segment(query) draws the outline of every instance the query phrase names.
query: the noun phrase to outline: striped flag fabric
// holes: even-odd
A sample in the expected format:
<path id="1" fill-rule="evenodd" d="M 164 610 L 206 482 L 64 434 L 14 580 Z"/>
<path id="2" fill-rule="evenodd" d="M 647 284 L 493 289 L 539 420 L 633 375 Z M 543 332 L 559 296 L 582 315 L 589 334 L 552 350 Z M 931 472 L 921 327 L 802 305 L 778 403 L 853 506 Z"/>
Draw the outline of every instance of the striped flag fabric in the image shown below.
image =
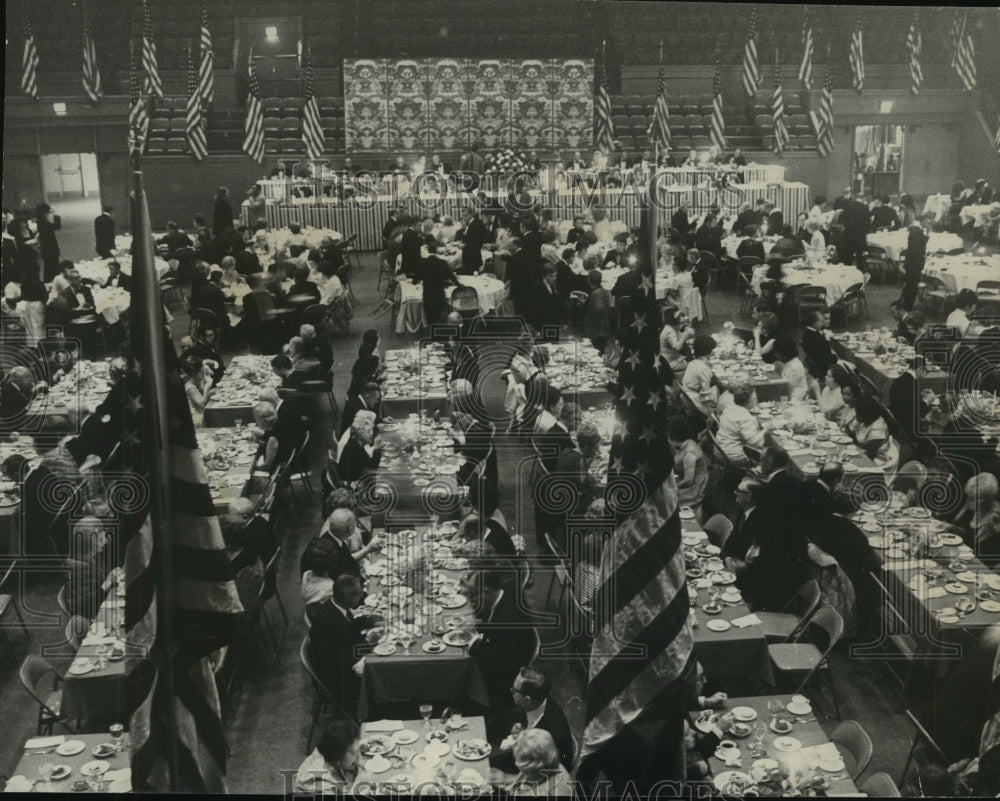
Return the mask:
<path id="1" fill-rule="evenodd" d="M 605 153 L 613 152 L 614 145 L 614 133 L 610 98 L 608 92 L 606 70 L 603 58 L 599 62 L 597 84 L 595 88 L 595 100 L 594 104 L 595 122 L 595 147 Z"/>
<path id="2" fill-rule="evenodd" d="M 149 116 L 146 97 L 142 92 L 138 71 L 133 58 L 130 73 L 129 102 L 129 149 L 138 148 L 141 152 L 145 148 L 148 136 L 149 126 Z"/>
<path id="3" fill-rule="evenodd" d="M 953 65 L 965 90 L 970 92 L 977 86 L 977 75 L 975 59 L 975 45 L 971 30 L 968 24 L 968 12 L 965 12 L 962 17 L 955 45 L 953 60 Z"/>
<path id="4" fill-rule="evenodd" d="M 856 20 L 850 43 L 849 61 L 852 73 L 852 85 L 855 90 L 860 93 L 863 91 L 865 75 L 863 47 L 863 36 L 861 19 L 859 15 Z"/>
<path id="5" fill-rule="evenodd" d="M 813 35 L 810 21 L 808 7 L 806 6 L 803 11 L 803 31 L 802 35 L 803 47 L 803 52 L 798 73 L 798 78 L 805 90 L 811 90 L 812 86 L 813 57 L 814 47 Z"/>
<path id="6" fill-rule="evenodd" d="M 919 11 L 915 11 L 907 37 L 907 47 L 910 58 L 911 90 L 912 94 L 918 95 L 923 81 L 923 75 L 920 60 L 922 45 L 922 39 L 919 24 Z"/>
<path id="7" fill-rule="evenodd" d="M 1000 121 L 998 121 L 998 125 L 996 133 L 994 139 L 994 145 L 997 152 L 1000 153 Z"/>
<path id="8" fill-rule="evenodd" d="M 151 228 L 141 172 L 134 163 L 133 228 L 136 244 L 132 270 L 131 303 L 127 317 L 126 376 L 124 380 L 122 456 L 126 474 L 132 474 L 138 489 L 121 521 L 125 558 L 126 684 L 129 697 L 132 781 L 138 792 L 226 793 L 226 746 L 218 696 L 209 657 L 231 642 L 242 611 L 200 453 L 175 349 L 169 338 L 154 264 Z"/>
<path id="9" fill-rule="evenodd" d="M 743 61 L 743 83 L 746 94 L 751 98 L 755 97 L 761 81 L 756 41 L 757 27 L 757 8 L 753 7 L 744 48 Z"/>
<path id="10" fill-rule="evenodd" d="M 208 24 L 207 8 L 203 7 L 202 12 L 200 34 L 200 56 L 198 82 L 198 91 L 201 97 L 202 109 L 207 110 L 214 100 L 214 54 L 211 34 Z"/>
<path id="11" fill-rule="evenodd" d="M 820 99 L 819 116 L 819 121 L 817 133 L 817 152 L 820 157 L 827 157 L 834 150 L 833 126 L 832 78 L 830 60 L 828 54 L 825 79 Z"/>
<path id="12" fill-rule="evenodd" d="M 82 77 L 83 88 L 92 103 L 96 103 L 103 95 L 101 84 L 101 79 L 97 60 L 95 44 L 91 31 L 86 5 L 83 5 L 83 44 Z"/>
<path id="13" fill-rule="evenodd" d="M 664 151 L 669 151 L 672 146 L 672 139 L 670 129 L 670 116 L 669 107 L 666 95 L 666 89 L 663 68 L 661 64 L 659 74 L 658 86 L 651 129 L 653 145 Z"/>
<path id="14" fill-rule="evenodd" d="M 725 150 L 726 146 L 725 131 L 725 126 L 723 110 L 721 67 L 717 61 L 713 81 L 713 94 L 712 111 L 710 123 L 710 136 L 712 143 L 720 152 Z"/>
<path id="15" fill-rule="evenodd" d="M 188 95 L 186 108 L 185 135 L 189 150 L 198 162 L 203 160 L 207 154 L 207 146 L 203 108 L 203 99 L 199 86 L 199 76 L 194 64 L 190 48 L 188 54 Z"/>
<path id="16" fill-rule="evenodd" d="M 148 96 L 154 96 L 162 99 L 164 95 L 161 78 L 159 72 L 155 44 L 153 38 L 152 23 L 148 0 L 144 0 L 144 13 L 142 51 L 142 59 L 144 74 L 144 93 Z"/>
<path id="17" fill-rule="evenodd" d="M 37 73 L 39 62 L 39 57 L 29 18 L 25 15 L 23 21 L 23 31 L 24 45 L 22 61 L 21 92 L 37 100 L 38 95 L 37 80 Z"/>
<path id="18" fill-rule="evenodd" d="M 631 321 L 623 335 L 615 404 L 618 426 L 611 444 L 607 501 L 616 525 L 603 550 L 598 591 L 594 605 L 597 626 L 590 657 L 582 757 L 578 774 L 617 773 L 635 781 L 635 790 L 641 798 L 657 781 L 683 779 L 682 726 L 695 665 L 689 599 L 681 538 L 678 492 L 671 468 L 673 456 L 666 434 L 668 399 L 663 372 L 658 369 L 657 310 L 653 269 L 648 247 L 649 231 L 658 229 L 655 208 L 647 209 L 640 258 L 641 284 L 632 296 Z"/>
<path id="19" fill-rule="evenodd" d="M 307 61 L 306 74 L 306 87 L 305 102 L 303 107 L 302 136 L 309 159 L 316 161 L 321 158 L 325 149 L 326 142 L 318 102 L 316 97 L 310 56 Z"/>
<path id="20" fill-rule="evenodd" d="M 263 128 L 263 108 L 260 93 L 260 89 L 255 67 L 253 54 L 251 49 L 249 57 L 249 87 L 247 103 L 247 114 L 245 126 L 246 135 L 243 144 L 243 150 L 260 164 L 263 160 L 265 151 Z"/>
<path id="21" fill-rule="evenodd" d="M 780 67 L 776 60 L 775 69 L 775 81 L 772 102 L 772 116 L 774 135 L 774 148 L 778 155 L 782 153 L 789 143 L 789 136 L 784 119 L 785 113 L 780 74 Z"/>

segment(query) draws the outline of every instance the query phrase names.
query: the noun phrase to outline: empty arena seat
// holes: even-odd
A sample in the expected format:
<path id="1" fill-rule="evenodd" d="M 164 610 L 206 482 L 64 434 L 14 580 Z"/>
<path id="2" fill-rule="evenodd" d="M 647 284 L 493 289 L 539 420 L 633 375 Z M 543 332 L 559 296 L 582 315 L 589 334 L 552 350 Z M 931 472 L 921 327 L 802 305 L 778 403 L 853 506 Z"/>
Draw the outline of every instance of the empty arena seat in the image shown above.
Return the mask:
<path id="1" fill-rule="evenodd" d="M 288 132 L 297 133 L 300 129 L 300 119 L 296 116 L 286 116 L 281 119 L 281 129 L 284 136 Z"/>

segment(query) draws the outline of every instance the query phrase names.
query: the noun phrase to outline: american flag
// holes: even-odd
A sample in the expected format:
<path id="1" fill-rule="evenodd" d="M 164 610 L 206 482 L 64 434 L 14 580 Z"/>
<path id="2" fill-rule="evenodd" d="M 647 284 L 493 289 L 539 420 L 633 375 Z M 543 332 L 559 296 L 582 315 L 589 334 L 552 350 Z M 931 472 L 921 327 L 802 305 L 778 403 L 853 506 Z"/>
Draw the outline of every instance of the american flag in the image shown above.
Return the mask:
<path id="1" fill-rule="evenodd" d="M 772 103 L 772 115 L 774 135 L 774 148 L 777 153 L 782 153 L 789 143 L 789 137 L 784 119 L 784 105 L 780 74 L 780 68 L 776 59 L 775 68 L 775 79 Z"/>
<path id="2" fill-rule="evenodd" d="M 722 94 L 721 67 L 717 61 L 713 81 L 713 96 L 712 111 L 710 123 L 710 136 L 713 144 L 722 152 L 726 148 L 725 129 Z"/>
<path id="3" fill-rule="evenodd" d="M 760 74 L 756 41 L 757 27 L 757 8 L 753 7 L 744 48 L 743 61 L 743 84 L 747 97 L 754 98 L 759 87 L 761 78 Z"/>
<path id="4" fill-rule="evenodd" d="M 663 68 L 661 64 L 659 72 L 658 86 L 651 129 L 653 144 L 662 150 L 669 151 L 672 146 L 670 127 L 670 115 L 666 92 Z"/>
<path id="5" fill-rule="evenodd" d="M 965 90 L 970 91 L 977 86 L 977 76 L 975 60 L 975 46 L 971 31 L 968 24 L 968 11 L 963 14 L 959 24 L 956 10 L 954 45 L 952 64 L 960 79 Z"/>
<path id="6" fill-rule="evenodd" d="M 245 127 L 246 133 L 242 149 L 259 163 L 263 161 L 265 151 L 263 129 L 263 109 L 260 94 L 260 89 L 256 73 L 253 54 L 251 49 L 249 56 L 249 89 L 247 103 L 247 115 Z"/>
<path id="7" fill-rule="evenodd" d="M 144 94 L 149 95 L 154 95 L 159 98 L 164 97 L 162 83 L 158 68 L 156 49 L 153 39 L 153 33 L 151 15 L 147 0 L 143 3 L 144 15 L 142 51 L 142 59 L 144 74 Z"/>
<path id="8" fill-rule="evenodd" d="M 188 94 L 186 110 L 185 135 L 190 152 L 199 161 L 203 160 L 207 154 L 207 145 L 203 109 L 203 100 L 199 87 L 198 73 L 195 68 L 190 48 L 188 54 Z"/>
<path id="9" fill-rule="evenodd" d="M 174 346 L 169 338 L 153 260 L 153 245 L 142 175 L 137 164 L 133 166 L 133 228 L 136 243 L 127 327 L 122 447 L 125 472 L 133 475 L 133 499 L 120 524 L 125 548 L 127 658 L 126 667 L 132 749 L 132 781 L 137 790 L 190 793 L 226 793 L 226 746 L 218 696 L 209 656 L 231 643 L 242 609 L 233 578 L 197 440 Z"/>
<path id="10" fill-rule="evenodd" d="M 602 56 L 598 65 L 598 76 L 596 89 L 594 110 L 595 116 L 595 147 L 605 153 L 613 152 L 614 145 L 614 133 L 612 120 L 611 105 L 607 87 L 606 67 Z"/>
<path id="11" fill-rule="evenodd" d="M 681 728 L 694 667 L 693 640 L 680 525 L 678 493 L 672 470 L 673 455 L 665 432 L 668 404 L 664 378 L 658 367 L 657 308 L 651 257 L 647 249 L 641 256 L 641 283 L 632 298 L 632 321 L 623 334 L 615 406 L 619 423 L 611 445 L 607 498 L 616 520 L 615 531 L 604 548 L 600 568 L 600 584 L 594 606 L 598 627 L 591 650 L 581 773 L 613 767 L 623 770 L 622 758 L 646 766 L 654 775 L 636 776 L 640 795 L 652 781 L 679 779 L 662 743 L 681 743 Z M 648 249 L 648 232 L 657 228 L 655 219 L 644 220 L 646 231 L 642 244 Z"/>
<path id="12" fill-rule="evenodd" d="M 819 116 L 817 131 L 817 152 L 820 157 L 827 157 L 834 150 L 833 129 L 832 75 L 829 53 L 828 52 L 825 79 L 820 99 Z"/>
<path id="13" fill-rule="evenodd" d="M 146 98 L 142 92 L 140 81 L 134 58 L 133 57 L 130 73 L 129 102 L 129 149 L 137 148 L 141 150 L 145 149 L 149 128 L 149 117 Z"/>
<path id="14" fill-rule="evenodd" d="M 814 47 L 813 35 L 809 15 L 808 7 L 804 7 L 803 14 L 803 31 L 802 35 L 803 47 L 803 52 L 798 73 L 798 77 L 804 89 L 811 90 L 812 86 L 813 55 Z"/>
<path id="15" fill-rule="evenodd" d="M 37 82 L 37 73 L 39 58 L 29 18 L 25 15 L 23 21 L 23 28 L 24 46 L 22 62 L 21 90 L 25 94 L 37 100 L 38 95 Z"/>
<path id="16" fill-rule="evenodd" d="M 920 60 L 922 45 L 922 39 L 919 27 L 919 11 L 915 11 L 907 37 L 907 47 L 910 57 L 911 91 L 914 95 L 918 95 L 923 81 L 923 75 Z"/>
<path id="17" fill-rule="evenodd" d="M 1000 120 L 998 120 L 998 125 L 994 140 L 994 146 L 998 153 L 1000 153 Z"/>
<path id="18" fill-rule="evenodd" d="M 306 76 L 306 98 L 303 108 L 302 137 L 309 158 L 314 161 L 321 158 L 325 149 L 325 136 L 322 124 L 318 102 L 316 98 L 310 57 L 307 61 Z"/>
<path id="19" fill-rule="evenodd" d="M 214 100 L 214 53 L 212 47 L 212 39 L 208 24 L 207 8 L 203 7 L 202 12 L 200 34 L 200 59 L 199 68 L 198 91 L 201 97 L 203 110 L 208 108 Z"/>
<path id="20" fill-rule="evenodd" d="M 849 57 L 852 74 L 852 85 L 858 93 L 863 92 L 865 74 L 864 63 L 862 25 L 860 15 L 856 20 L 851 39 Z"/>
<path id="21" fill-rule="evenodd" d="M 103 95 L 94 39 L 92 37 L 86 5 L 83 5 L 83 44 L 82 81 L 85 92 L 92 102 L 96 103 Z"/>

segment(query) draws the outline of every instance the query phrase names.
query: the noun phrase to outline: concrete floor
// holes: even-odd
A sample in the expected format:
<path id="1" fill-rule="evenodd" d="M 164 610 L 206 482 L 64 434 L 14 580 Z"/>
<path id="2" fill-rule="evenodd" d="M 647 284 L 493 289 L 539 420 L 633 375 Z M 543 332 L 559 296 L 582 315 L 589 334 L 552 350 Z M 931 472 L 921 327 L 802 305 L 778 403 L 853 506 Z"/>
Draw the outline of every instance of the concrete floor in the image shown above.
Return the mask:
<path id="1" fill-rule="evenodd" d="M 312 690 L 297 653 L 304 633 L 299 589 L 298 560 L 306 541 L 319 530 L 319 512 L 314 504 L 298 503 L 285 520 L 283 532 L 284 554 L 279 573 L 279 585 L 291 622 L 277 658 L 260 655 L 246 666 L 245 686 L 236 699 L 235 715 L 229 727 L 231 759 L 228 771 L 230 790 L 242 793 L 275 793 L 284 790 L 280 770 L 295 770 L 304 757 Z M 869 772 L 885 770 L 898 779 L 912 733 L 905 717 L 892 711 L 893 689 L 872 664 L 850 660 L 845 653 L 836 653 L 833 661 L 843 717 L 859 720 L 877 744 Z M 376 289 L 377 267 L 373 254 L 366 254 L 353 286 L 359 302 L 350 337 L 334 337 L 333 344 L 337 368 L 336 394 L 343 399 L 360 332 L 372 326 L 382 331 L 385 349 L 403 344 L 387 331 L 387 317 L 374 322 L 368 314 L 381 297 Z M 4 728 L 0 738 L 0 772 L 9 772 L 16 763 L 22 741 L 34 733 L 35 708 L 21 687 L 14 667 L 0 667 L 0 706 Z M 54 596 L 61 582 L 57 576 L 39 576 L 28 585 L 25 598 L 32 626 L 31 652 L 61 640 Z M 577 733 L 582 729 L 583 674 L 578 662 L 563 653 L 543 658 L 542 667 L 554 678 L 557 698 Z M 64 227 L 59 237 L 65 258 L 88 259 L 93 254 L 92 215 L 70 215 L 69 204 L 60 204 Z M 508 519 L 517 519 L 519 499 L 528 497 L 516 464 L 527 455 L 527 451 L 500 451 L 501 507 Z M 720 290 L 707 299 L 714 330 L 726 320 L 738 320 L 739 299 L 732 290 Z M 875 286 L 869 290 L 872 326 L 888 325 L 888 303 L 898 295 L 897 288 Z M 548 571 L 538 570 L 528 596 L 535 609 L 542 609 L 550 578 Z M 322 463 L 334 421 L 326 419 L 317 433 L 322 434 L 313 455 L 316 467 Z M 520 529 L 533 552 L 537 552 L 529 513 Z M 823 723 L 831 731 L 835 720 Z M 50 625 L 41 626 L 46 613 Z M 543 640 L 553 637 L 543 631 Z"/>

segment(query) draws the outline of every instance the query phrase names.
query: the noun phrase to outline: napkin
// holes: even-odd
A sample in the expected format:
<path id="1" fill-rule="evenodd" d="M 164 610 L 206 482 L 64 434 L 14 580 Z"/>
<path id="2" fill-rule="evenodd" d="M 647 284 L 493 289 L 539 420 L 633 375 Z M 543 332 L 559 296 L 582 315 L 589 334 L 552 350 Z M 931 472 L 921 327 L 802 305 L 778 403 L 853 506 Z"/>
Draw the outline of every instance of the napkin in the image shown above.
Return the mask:
<path id="1" fill-rule="evenodd" d="M 801 752 L 808 760 L 809 755 L 814 755 L 817 761 L 825 758 L 830 759 L 834 759 L 841 758 L 835 744 L 831 742 L 827 742 L 822 744 L 803 748 Z"/>
<path id="2" fill-rule="evenodd" d="M 100 636 L 102 637 L 88 635 L 82 642 L 82 645 L 110 645 L 115 643 L 119 640 L 114 635 Z"/>
<path id="3" fill-rule="evenodd" d="M 7 783 L 4 792 L 13 793 L 26 793 L 31 791 L 33 784 L 29 779 L 22 775 L 18 775 L 10 778 Z"/>
<path id="4" fill-rule="evenodd" d="M 30 750 L 43 748 L 47 748 L 63 744 L 66 740 L 65 735 L 56 735 L 58 736 L 38 737 L 32 738 L 25 742 L 24 747 L 25 750 Z"/>
<path id="5" fill-rule="evenodd" d="M 735 626 L 739 628 L 744 628 L 753 625 L 759 625 L 762 621 L 754 612 L 743 617 L 734 619 L 730 622 Z"/>
<path id="6" fill-rule="evenodd" d="M 788 451 L 791 456 L 801 456 L 808 455 L 812 452 L 810 448 L 799 448 Z"/>
<path id="7" fill-rule="evenodd" d="M 365 729 L 367 733 L 390 732 L 401 731 L 404 727 L 402 720 L 382 720 L 369 722 L 365 724 Z"/>
<path id="8" fill-rule="evenodd" d="M 109 782 L 131 780 L 131 769 L 127 767 L 116 770 L 108 771 L 104 775 L 103 780 Z"/>

